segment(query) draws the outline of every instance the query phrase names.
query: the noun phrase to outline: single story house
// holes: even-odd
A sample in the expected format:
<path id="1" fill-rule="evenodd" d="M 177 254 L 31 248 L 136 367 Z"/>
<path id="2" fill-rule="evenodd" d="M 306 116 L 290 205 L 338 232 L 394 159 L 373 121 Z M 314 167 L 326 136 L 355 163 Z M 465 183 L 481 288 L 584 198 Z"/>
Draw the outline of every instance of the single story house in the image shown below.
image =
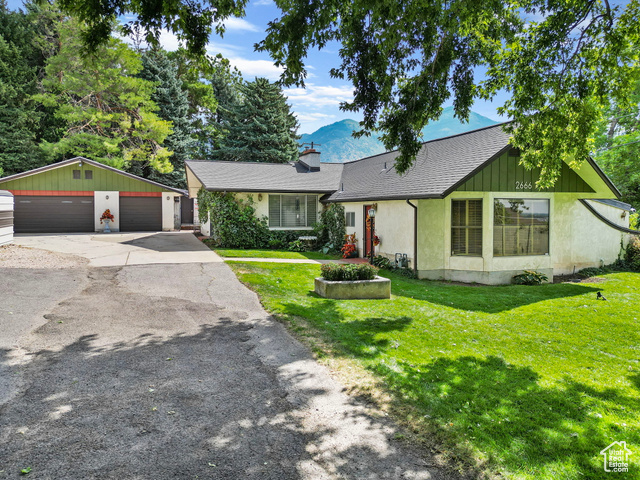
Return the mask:
<path id="1" fill-rule="evenodd" d="M 101 214 L 108 208 L 115 218 L 110 227 L 112 231 L 156 231 L 180 229 L 181 198 L 187 195 L 185 191 L 157 183 L 82 157 L 78 157 L 6 177 L 0 179 L 0 189 L 8 190 L 14 197 L 14 233 L 65 233 L 101 231 L 105 226 L 100 221 Z"/>
<path id="2" fill-rule="evenodd" d="M 420 278 L 496 284 L 508 283 L 515 274 L 528 270 L 543 272 L 550 278 L 584 268 L 611 263 L 617 259 L 628 235 L 630 206 L 618 201 L 620 193 L 594 161 L 590 160 L 575 170 L 564 164 L 560 176 L 553 188 L 540 190 L 535 186 L 541 171 L 524 169 L 519 163 L 519 152 L 509 145 L 509 137 L 500 124 L 457 135 L 425 142 L 410 170 L 400 177 L 394 169 L 397 150 L 341 164 L 320 163 L 318 151 L 306 151 L 294 164 L 188 161 L 186 167 L 189 192 L 193 197 L 201 187 L 213 191 L 235 192 L 240 199 L 252 195 L 256 203 L 256 215 L 268 217 L 269 227 L 275 229 L 310 229 L 318 217 L 320 205 L 334 202 L 344 205 L 348 232 L 357 234 L 359 255 L 369 256 L 371 225 L 368 212 L 374 210 L 374 233 L 381 241 L 375 252 L 393 258 L 396 253 L 406 254 Z"/>

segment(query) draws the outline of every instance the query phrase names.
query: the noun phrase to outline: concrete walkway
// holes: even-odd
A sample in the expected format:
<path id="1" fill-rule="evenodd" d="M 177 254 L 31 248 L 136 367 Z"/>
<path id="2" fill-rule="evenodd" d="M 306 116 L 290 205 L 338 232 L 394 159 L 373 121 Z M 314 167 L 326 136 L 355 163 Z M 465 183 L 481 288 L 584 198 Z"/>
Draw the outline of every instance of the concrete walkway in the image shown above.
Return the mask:
<path id="1" fill-rule="evenodd" d="M 313 259 L 296 259 L 274 258 L 239 257 L 223 257 L 224 262 L 240 262 L 244 263 L 249 262 L 285 263 L 300 264 L 326 264 L 330 263 L 345 264 L 367 264 L 370 262 L 366 259 L 359 258 L 347 259 L 335 259 L 331 260 Z"/>
<path id="2" fill-rule="evenodd" d="M 221 258 L 196 238 L 191 231 L 177 232 L 112 233 L 108 234 L 99 233 L 85 234 L 19 234 L 15 236 L 15 243 L 22 246 L 81 256 L 90 260 L 89 265 L 93 267 L 157 264 L 208 263 L 222 262 Z"/>

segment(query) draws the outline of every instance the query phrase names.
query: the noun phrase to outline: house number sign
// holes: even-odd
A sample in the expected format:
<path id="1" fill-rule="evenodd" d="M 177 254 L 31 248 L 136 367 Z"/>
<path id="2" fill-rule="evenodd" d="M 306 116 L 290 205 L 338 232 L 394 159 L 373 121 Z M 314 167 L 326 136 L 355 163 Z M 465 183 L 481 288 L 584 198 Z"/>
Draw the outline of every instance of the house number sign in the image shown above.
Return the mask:
<path id="1" fill-rule="evenodd" d="M 516 180 L 515 185 L 516 190 L 532 190 L 533 186 L 532 187 L 532 182 L 521 182 L 517 181 Z"/>

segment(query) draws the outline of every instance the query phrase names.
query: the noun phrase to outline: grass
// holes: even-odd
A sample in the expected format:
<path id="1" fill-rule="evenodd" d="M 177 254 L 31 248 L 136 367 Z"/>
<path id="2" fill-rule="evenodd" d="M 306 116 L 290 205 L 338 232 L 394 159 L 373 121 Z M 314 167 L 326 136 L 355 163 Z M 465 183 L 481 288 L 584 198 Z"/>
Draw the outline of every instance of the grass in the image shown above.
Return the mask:
<path id="1" fill-rule="evenodd" d="M 229 258 L 269 258 L 292 259 L 334 260 L 342 257 L 339 255 L 332 255 L 319 252 L 295 252 L 280 250 L 258 249 L 247 250 L 239 249 L 216 249 L 213 250 L 222 257 Z"/>
<path id="2" fill-rule="evenodd" d="M 382 271 L 383 276 L 392 278 L 392 299 L 371 301 L 322 299 L 312 292 L 314 277 L 320 273 L 317 265 L 250 263 L 231 263 L 239 278 L 259 294 L 265 307 L 288 323 L 330 362 L 349 362 L 370 373 L 380 390 L 391 398 L 389 406 L 400 420 L 452 461 L 460 461 L 468 467 L 517 479 L 574 479 L 609 478 L 614 474 L 604 472 L 600 451 L 614 441 L 626 441 L 633 454 L 629 472 L 618 475 L 627 479 L 640 477 L 640 274 L 620 273 L 606 275 L 604 282 L 589 284 L 556 284 L 537 286 L 465 286 L 408 279 Z M 601 291 L 609 301 L 596 301 L 597 291 Z"/>

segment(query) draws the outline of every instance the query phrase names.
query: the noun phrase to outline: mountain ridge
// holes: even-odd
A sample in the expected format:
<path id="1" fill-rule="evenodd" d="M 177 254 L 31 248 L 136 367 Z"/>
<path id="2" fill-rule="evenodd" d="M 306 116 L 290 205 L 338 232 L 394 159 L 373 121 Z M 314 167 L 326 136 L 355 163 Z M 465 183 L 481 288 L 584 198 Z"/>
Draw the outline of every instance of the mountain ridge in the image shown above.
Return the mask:
<path id="1" fill-rule="evenodd" d="M 342 163 L 386 152 L 384 145 L 373 133 L 368 137 L 354 138 L 351 132 L 361 130 L 358 122 L 350 118 L 322 127 L 310 134 L 301 134 L 300 143 L 311 143 L 312 141 L 320 146 L 319 150 L 322 154 L 322 162 L 335 163 Z M 422 132 L 423 136 L 422 141 L 426 141 L 458 134 L 501 123 L 474 112 L 470 112 L 469 123 L 462 123 L 454 117 L 453 107 L 448 107 L 443 110 L 440 119 L 427 125 Z"/>

